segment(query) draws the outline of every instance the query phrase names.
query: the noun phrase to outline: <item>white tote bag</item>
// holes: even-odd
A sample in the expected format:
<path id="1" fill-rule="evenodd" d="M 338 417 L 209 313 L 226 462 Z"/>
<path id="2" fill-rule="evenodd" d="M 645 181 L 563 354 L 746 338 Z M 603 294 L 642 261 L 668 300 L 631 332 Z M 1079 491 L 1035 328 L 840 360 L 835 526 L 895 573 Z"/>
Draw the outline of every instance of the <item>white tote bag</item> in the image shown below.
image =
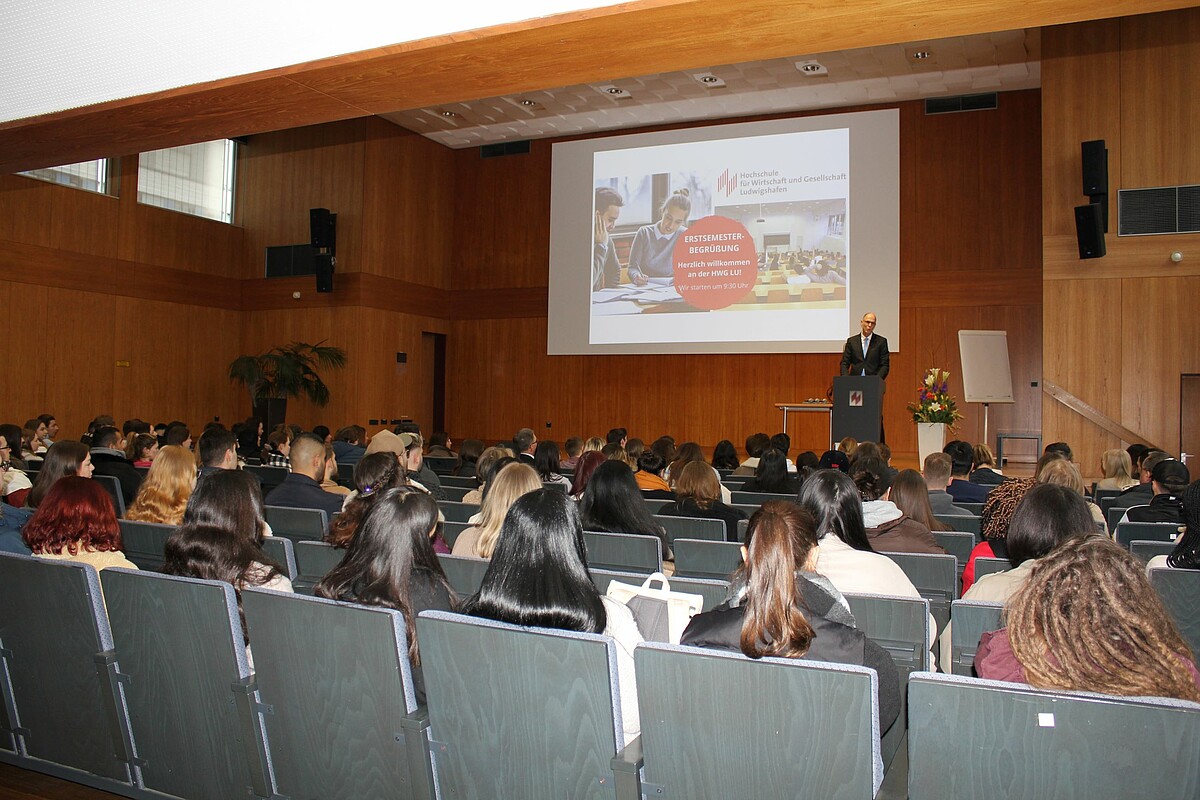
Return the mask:
<path id="1" fill-rule="evenodd" d="M 641 585 L 629 584 L 614 580 L 608 585 L 607 596 L 624 604 L 629 607 L 645 640 L 678 644 L 683 632 L 692 616 L 703 611 L 703 599 L 702 595 L 672 591 L 666 576 L 657 572 L 650 575 Z M 662 585 L 657 587 L 651 585 L 656 582 Z"/>

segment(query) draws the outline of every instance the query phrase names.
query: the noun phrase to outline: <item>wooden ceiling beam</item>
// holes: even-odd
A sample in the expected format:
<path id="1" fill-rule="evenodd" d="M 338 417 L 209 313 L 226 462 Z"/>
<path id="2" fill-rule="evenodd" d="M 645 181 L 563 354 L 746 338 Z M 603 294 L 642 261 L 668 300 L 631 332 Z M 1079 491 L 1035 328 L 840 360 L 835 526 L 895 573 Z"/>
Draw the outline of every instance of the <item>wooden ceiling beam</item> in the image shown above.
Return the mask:
<path id="1" fill-rule="evenodd" d="M 948 0 L 942 3 L 908 0 L 641 0 L 607 8 L 576 12 L 418 41 L 0 124 L 0 172 L 11 172 L 107 156 L 119 156 L 176 145 L 507 94 L 691 68 L 1066 23 L 1120 14 L 1140 14 L 1192 6 L 1195 0 L 1127 0 L 1116 7 L 1087 0 Z"/>

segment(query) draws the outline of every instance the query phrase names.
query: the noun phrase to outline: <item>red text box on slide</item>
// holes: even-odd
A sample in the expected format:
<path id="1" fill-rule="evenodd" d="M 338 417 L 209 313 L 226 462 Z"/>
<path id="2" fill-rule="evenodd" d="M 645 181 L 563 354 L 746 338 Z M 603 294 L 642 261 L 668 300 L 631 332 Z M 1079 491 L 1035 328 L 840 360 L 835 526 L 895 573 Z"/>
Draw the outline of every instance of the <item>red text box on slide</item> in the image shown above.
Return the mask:
<path id="1" fill-rule="evenodd" d="M 741 223 L 724 217 L 708 216 L 695 221 L 680 237 L 673 250 L 674 286 L 686 302 L 699 309 L 712 310 L 724 308 L 744 298 L 757 281 L 757 255 L 752 238 Z"/>

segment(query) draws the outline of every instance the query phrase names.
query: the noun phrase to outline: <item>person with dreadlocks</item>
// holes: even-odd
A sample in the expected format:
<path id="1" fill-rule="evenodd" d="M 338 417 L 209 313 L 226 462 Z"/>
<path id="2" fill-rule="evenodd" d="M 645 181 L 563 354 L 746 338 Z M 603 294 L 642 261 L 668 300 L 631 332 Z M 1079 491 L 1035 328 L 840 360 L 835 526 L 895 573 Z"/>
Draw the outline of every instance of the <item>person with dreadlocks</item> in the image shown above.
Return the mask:
<path id="1" fill-rule="evenodd" d="M 1008 533 L 1009 524 L 1018 506 L 1025 495 L 1035 484 L 1034 479 L 1010 479 L 1002 483 L 990 491 L 981 514 L 981 532 L 983 541 L 972 550 L 965 566 L 962 578 L 962 590 L 964 594 L 969 590 L 975 579 L 975 561 L 977 557 L 993 558 L 1007 558 L 1008 554 L 1005 540 Z"/>
<path id="2" fill-rule="evenodd" d="M 1166 697 L 1200 702 L 1200 677 L 1187 645 L 1134 555 L 1104 536 L 1092 534 L 1073 538 L 1040 560 L 1025 585 L 1011 598 L 1005 613 L 1006 628 L 984 634 L 975 658 L 975 669 L 980 678 L 1027 683 L 1037 688 L 1090 691 L 1113 695 Z"/>

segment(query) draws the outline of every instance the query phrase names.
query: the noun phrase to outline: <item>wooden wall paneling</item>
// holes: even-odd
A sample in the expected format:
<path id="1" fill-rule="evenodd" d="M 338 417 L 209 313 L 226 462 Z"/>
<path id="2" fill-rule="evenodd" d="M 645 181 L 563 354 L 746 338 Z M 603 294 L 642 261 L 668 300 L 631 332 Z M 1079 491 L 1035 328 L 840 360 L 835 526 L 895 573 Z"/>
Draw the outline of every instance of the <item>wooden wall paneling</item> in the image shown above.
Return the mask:
<path id="1" fill-rule="evenodd" d="M 1114 201 L 1121 174 L 1122 148 L 1119 112 L 1121 107 L 1120 21 L 1112 19 L 1044 29 L 1042 33 L 1042 133 L 1043 235 L 1075 237 L 1073 207 L 1088 202 L 1082 191 L 1080 144 L 1083 140 L 1105 139 L 1109 153 L 1110 196 Z"/>
<path id="2" fill-rule="evenodd" d="M 123 213 L 131 218 L 127 236 L 123 237 L 121 257 L 135 262 L 158 265 L 232 278 L 242 278 L 248 271 L 243 240 L 243 229 L 234 225 L 139 203 L 123 198 Z"/>
<path id="3" fill-rule="evenodd" d="M 309 209 L 322 206 L 337 214 L 337 268 L 339 272 L 358 272 L 362 266 L 362 219 L 366 120 L 361 119 L 252 136 L 239 151 L 239 206 L 236 212 L 238 222 L 245 230 L 245 278 L 263 277 L 265 267 L 264 252 L 266 246 L 301 244 L 310 241 Z"/>
<path id="4" fill-rule="evenodd" d="M 251 404 L 247 391 L 228 381 L 228 366 L 235 358 L 246 352 L 242 347 L 242 328 L 245 315 L 237 310 L 205 309 L 200 313 L 190 313 L 186 355 L 182 377 L 186 395 L 176 398 L 176 402 L 183 401 L 190 424 L 201 424 L 217 416 L 227 425 L 250 416 Z"/>
<path id="5" fill-rule="evenodd" d="M 51 246 L 52 200 L 54 186 L 38 179 L 15 175 L 0 175 L 0 238 L 10 241 L 19 241 L 42 246 Z"/>
<path id="6" fill-rule="evenodd" d="M 22 425 L 26 420 L 44 413 L 60 413 L 49 411 L 52 398 L 47 397 L 46 388 L 48 361 L 46 355 L 48 348 L 61 346 L 55 330 L 46 328 L 52 312 L 48 304 L 49 290 L 43 287 L 0 280 L 0 291 L 6 299 L 6 307 L 19 313 L 19 323 L 10 325 L 5 337 L 6 366 L 10 379 L 0 382 L 0 408 L 4 423 Z M 60 417 L 59 424 L 65 424 L 68 420 Z"/>
<path id="7" fill-rule="evenodd" d="M 313 343 L 321 341 L 353 351 L 353 344 L 335 336 L 334 315 L 340 309 L 322 308 L 299 311 L 269 310 L 246 314 L 243 319 L 240 354 L 258 354 L 271 348 L 294 341 Z M 325 415 L 340 417 L 353 405 L 347 396 L 355 391 L 347 369 L 324 372 L 322 377 L 331 390 L 331 403 L 324 409 L 315 408 L 306 400 L 295 398 L 289 400 L 287 420 L 308 427 L 318 424 Z"/>
<path id="8" fill-rule="evenodd" d="M 1200 68 L 1200 11 L 1193 8 L 1174 12 L 1120 18 L 1120 114 L 1122 149 L 1120 184 L 1123 188 L 1136 188 L 1200 184 L 1200 149 L 1194 145 L 1194 133 L 1200 126 L 1200 105 L 1194 101 L 1195 77 Z"/>
<path id="9" fill-rule="evenodd" d="M 121 201 L 111 196 L 68 187 L 53 186 L 50 226 L 50 240 L 55 248 L 104 257 L 116 254 L 118 237 L 118 216 L 122 209 Z"/>
<path id="10" fill-rule="evenodd" d="M 367 127 L 364 178 L 362 271 L 448 290 L 451 282 L 452 253 L 461 249 L 453 236 L 455 209 L 461 205 L 473 210 L 487 202 L 474 193 L 463 197 L 456 194 L 454 180 L 454 153 L 449 149 L 379 118 L 370 118 Z M 477 260 L 483 253 L 472 253 Z"/>
<path id="11" fill-rule="evenodd" d="M 1032 269 L 1040 271 L 1042 246 L 1040 240 L 1041 218 L 1041 99 L 1039 91 L 1001 92 L 999 100 L 1001 114 L 980 115 L 980 149 L 978 155 L 980 170 L 979 194 L 973 205 L 977 210 L 978 230 L 976 264 L 1002 270 Z M 1022 286 L 1036 286 L 1038 280 L 1034 277 Z"/>
<path id="12" fill-rule="evenodd" d="M 46 290 L 47 309 L 52 309 L 43 328 L 42 348 L 36 352 L 44 360 L 46 375 L 44 395 L 47 413 L 55 414 L 65 428 L 68 436 L 76 437 L 85 431 L 87 422 L 98 414 L 117 413 L 113 406 L 114 338 L 117 304 L 112 296 L 66 289 L 53 288 Z"/>

